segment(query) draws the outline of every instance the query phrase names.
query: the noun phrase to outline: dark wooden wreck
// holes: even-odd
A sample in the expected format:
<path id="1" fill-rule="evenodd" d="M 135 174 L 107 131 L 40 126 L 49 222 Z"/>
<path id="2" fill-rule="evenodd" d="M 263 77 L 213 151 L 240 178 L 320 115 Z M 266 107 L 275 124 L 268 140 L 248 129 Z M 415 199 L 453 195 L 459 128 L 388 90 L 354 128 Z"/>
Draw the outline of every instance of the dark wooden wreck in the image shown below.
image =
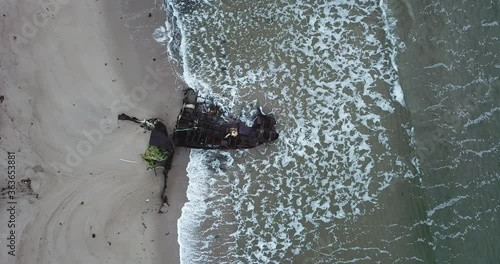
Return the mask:
<path id="1" fill-rule="evenodd" d="M 276 121 L 274 117 L 270 115 L 265 115 L 260 112 L 254 118 L 252 126 L 247 126 L 246 123 L 238 120 L 227 121 L 222 116 L 223 113 L 220 106 L 214 103 L 199 97 L 197 93 L 192 88 L 185 91 L 183 102 L 183 107 L 178 117 L 173 136 L 175 146 L 204 149 L 243 149 L 252 148 L 262 144 L 276 140 L 279 135 L 276 131 Z"/>
<path id="2" fill-rule="evenodd" d="M 169 154 L 168 158 L 154 166 L 155 174 L 157 168 L 163 168 L 164 182 L 163 192 L 161 197 L 164 204 L 158 211 L 164 213 L 165 205 L 169 205 L 166 192 L 167 186 L 168 173 L 171 168 L 174 155 L 175 147 L 184 147 L 206 149 L 243 149 L 252 148 L 265 143 L 271 142 L 277 139 L 279 135 L 276 131 L 276 122 L 274 117 L 270 115 L 265 115 L 259 111 L 255 117 L 252 126 L 248 126 L 243 122 L 239 120 L 232 120 L 228 121 L 222 117 L 223 113 L 221 107 L 209 101 L 199 98 L 197 93 L 193 89 L 189 89 L 184 92 L 183 106 L 177 120 L 172 139 L 168 134 L 166 126 L 161 119 L 157 118 L 142 120 L 123 114 L 118 115 L 119 120 L 131 121 L 138 124 L 147 131 L 151 131 L 149 146 L 155 146 Z"/>

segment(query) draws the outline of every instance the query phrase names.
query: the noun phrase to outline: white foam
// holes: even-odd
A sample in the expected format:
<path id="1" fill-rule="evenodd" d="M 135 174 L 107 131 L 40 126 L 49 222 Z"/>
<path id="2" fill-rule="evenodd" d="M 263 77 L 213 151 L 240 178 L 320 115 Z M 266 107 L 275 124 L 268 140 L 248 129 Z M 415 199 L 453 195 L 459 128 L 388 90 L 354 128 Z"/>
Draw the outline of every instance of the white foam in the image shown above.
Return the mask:
<path id="1" fill-rule="evenodd" d="M 272 148 L 265 146 L 256 151 L 266 152 L 264 158 L 246 151 L 231 153 L 231 157 L 239 157 L 244 163 L 236 163 L 225 172 L 218 171 L 231 180 L 224 191 L 226 201 L 235 213 L 237 231 L 230 235 L 241 242 L 243 254 L 236 257 L 251 262 L 270 262 L 281 255 L 298 254 L 311 245 L 306 244 L 307 226 L 319 227 L 338 219 L 352 218 L 364 214 L 368 206 L 376 205 L 378 195 L 389 186 L 394 178 L 409 174 L 408 166 L 392 151 L 386 126 L 387 118 L 394 114 L 396 104 L 404 105 L 404 97 L 398 80 L 395 59 L 399 47 L 389 28 L 394 25 L 383 8 L 386 34 L 390 43 L 383 43 L 372 30 L 374 26 L 363 21 L 364 16 L 352 14 L 350 8 L 361 8 L 363 14 L 378 15 L 378 9 L 385 7 L 368 2 L 366 8 L 351 6 L 347 8 L 341 3 L 333 2 L 317 7 L 318 11 L 308 15 L 308 32 L 296 30 L 303 19 L 303 7 L 296 3 L 274 10 L 271 18 L 282 25 L 280 39 L 265 36 L 258 40 L 265 49 L 244 58 L 245 49 L 231 54 L 231 61 L 216 57 L 221 48 L 217 38 L 239 35 L 232 31 L 249 29 L 240 27 L 247 14 L 237 16 L 217 10 L 195 10 L 193 14 L 183 15 L 174 10 L 181 36 L 180 53 L 183 69 L 183 78 L 188 85 L 208 95 L 212 90 L 226 96 L 217 98 L 230 108 L 236 105 L 250 105 L 255 98 L 252 94 L 265 94 L 272 104 L 279 123 L 280 139 Z M 207 197 L 215 198 L 218 194 L 207 191 L 220 183 L 221 179 L 210 178 L 201 152 L 193 151 L 188 168 L 189 183 L 188 199 L 178 223 L 182 263 L 200 262 L 198 240 L 204 238 L 196 234 L 197 226 L 208 217 L 205 213 L 208 207 Z M 215 209 L 210 215 L 222 219 L 228 215 L 225 211 Z M 253 115 L 248 109 L 242 109 L 244 118 Z M 208 249 L 211 242 L 205 239 L 203 247 Z M 221 64 L 227 68 L 224 74 L 219 71 Z M 190 38 L 202 37 L 195 44 Z M 196 28 L 199 19 L 204 23 Z M 266 199 L 271 192 L 273 199 Z M 213 202 L 210 207 L 221 205 Z"/>
<path id="2" fill-rule="evenodd" d="M 488 22 L 483 20 L 481 23 L 481 26 L 485 27 L 489 27 L 500 26 L 499 22 L 497 21 Z"/>
<path id="3" fill-rule="evenodd" d="M 449 207 L 453 205 L 463 199 L 467 198 L 469 196 L 458 196 L 454 198 L 453 198 L 448 201 L 442 203 L 438 205 L 431 209 L 432 210 L 427 211 L 427 215 L 429 218 L 437 211 L 441 210 L 447 207 Z"/>
<path id="4" fill-rule="evenodd" d="M 196 255 L 191 251 L 196 250 L 190 246 L 194 244 L 200 239 L 194 231 L 198 224 L 204 217 L 204 213 L 207 208 L 207 204 L 205 200 L 208 195 L 208 175 L 206 172 L 208 169 L 205 163 L 204 155 L 193 149 L 187 169 L 189 179 L 189 183 L 187 191 L 187 195 L 188 201 L 182 209 L 182 213 L 177 223 L 178 233 L 178 242 L 180 246 L 181 258 L 181 263 L 191 263 L 191 257 Z"/>
<path id="5" fill-rule="evenodd" d="M 156 28 L 153 34 L 154 39 L 158 42 L 162 44 L 167 44 L 170 38 L 167 32 L 167 28 L 162 26 L 157 28 Z"/>
<path id="6" fill-rule="evenodd" d="M 382 12 L 382 17 L 385 24 L 384 29 L 385 30 L 387 39 L 389 40 L 392 46 L 390 58 L 391 58 L 391 65 L 396 73 L 398 72 L 398 67 L 396 61 L 397 53 L 397 48 L 402 47 L 401 45 L 404 45 L 404 43 L 399 42 L 396 36 L 393 32 L 393 30 L 396 26 L 396 18 L 389 16 L 389 9 L 385 0 L 379 0 L 379 5 Z M 399 103 L 404 106 L 405 104 L 403 91 L 399 83 L 399 79 L 395 79 L 393 88 L 391 92 L 393 99 Z"/>
<path id="7" fill-rule="evenodd" d="M 500 111 L 500 107 L 495 107 L 490 110 L 491 111 L 486 111 L 484 112 L 476 118 L 474 119 L 470 119 L 464 124 L 464 128 L 467 128 L 472 125 L 478 124 L 485 121 L 489 120 L 493 115 L 496 111 Z"/>

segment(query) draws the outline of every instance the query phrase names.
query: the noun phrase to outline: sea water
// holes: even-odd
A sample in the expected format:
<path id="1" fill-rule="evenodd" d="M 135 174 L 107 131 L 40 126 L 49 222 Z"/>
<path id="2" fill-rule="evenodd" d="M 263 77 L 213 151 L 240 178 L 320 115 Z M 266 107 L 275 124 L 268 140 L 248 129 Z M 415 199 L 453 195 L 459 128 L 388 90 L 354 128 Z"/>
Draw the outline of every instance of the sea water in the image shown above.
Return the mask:
<path id="1" fill-rule="evenodd" d="M 221 104 L 233 115 L 248 120 L 257 106 L 276 117 L 280 134 L 278 141 L 249 150 L 221 151 L 192 150 L 187 170 L 189 179 L 188 198 L 178 225 L 182 263 L 434 263 L 494 262 L 500 258 L 495 246 L 500 238 L 499 195 L 500 73 L 500 4 L 495 1 L 438 1 L 352 0 L 165 0 L 167 16 L 164 39 L 171 58 L 181 70 L 180 74 L 187 85 Z"/>

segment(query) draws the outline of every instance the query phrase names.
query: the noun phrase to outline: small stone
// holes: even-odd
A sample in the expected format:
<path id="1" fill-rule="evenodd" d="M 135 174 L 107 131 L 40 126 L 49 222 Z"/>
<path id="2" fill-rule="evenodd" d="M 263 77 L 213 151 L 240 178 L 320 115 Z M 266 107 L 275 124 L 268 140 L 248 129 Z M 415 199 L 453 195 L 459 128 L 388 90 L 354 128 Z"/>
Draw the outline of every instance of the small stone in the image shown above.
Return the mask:
<path id="1" fill-rule="evenodd" d="M 96 236 L 96 234 L 94 232 L 92 235 L 92 238 L 95 238 Z"/>
<path id="2" fill-rule="evenodd" d="M 167 203 L 163 203 L 162 207 L 160 209 L 160 213 L 167 213 L 168 211 L 168 207 Z"/>

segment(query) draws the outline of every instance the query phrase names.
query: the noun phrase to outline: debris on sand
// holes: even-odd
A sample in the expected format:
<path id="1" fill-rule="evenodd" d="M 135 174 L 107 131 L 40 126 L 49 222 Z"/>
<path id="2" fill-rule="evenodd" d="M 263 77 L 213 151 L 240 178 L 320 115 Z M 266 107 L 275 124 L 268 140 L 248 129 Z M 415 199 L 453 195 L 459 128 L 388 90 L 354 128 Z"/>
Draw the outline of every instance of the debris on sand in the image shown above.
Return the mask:
<path id="1" fill-rule="evenodd" d="M 163 204 L 168 204 L 168 201 L 166 193 L 168 176 L 168 171 L 170 170 L 174 155 L 174 144 L 169 136 L 165 125 L 161 119 L 155 118 L 144 120 L 140 120 L 134 117 L 131 117 L 125 114 L 120 114 L 118 117 L 119 120 L 131 121 L 138 124 L 147 131 L 151 131 L 151 133 L 147 151 L 142 157 L 146 164 L 148 169 L 154 170 L 156 175 L 156 169 L 163 168 L 164 182 L 163 194 L 161 195 Z M 161 208 L 158 212 L 162 213 Z"/>

